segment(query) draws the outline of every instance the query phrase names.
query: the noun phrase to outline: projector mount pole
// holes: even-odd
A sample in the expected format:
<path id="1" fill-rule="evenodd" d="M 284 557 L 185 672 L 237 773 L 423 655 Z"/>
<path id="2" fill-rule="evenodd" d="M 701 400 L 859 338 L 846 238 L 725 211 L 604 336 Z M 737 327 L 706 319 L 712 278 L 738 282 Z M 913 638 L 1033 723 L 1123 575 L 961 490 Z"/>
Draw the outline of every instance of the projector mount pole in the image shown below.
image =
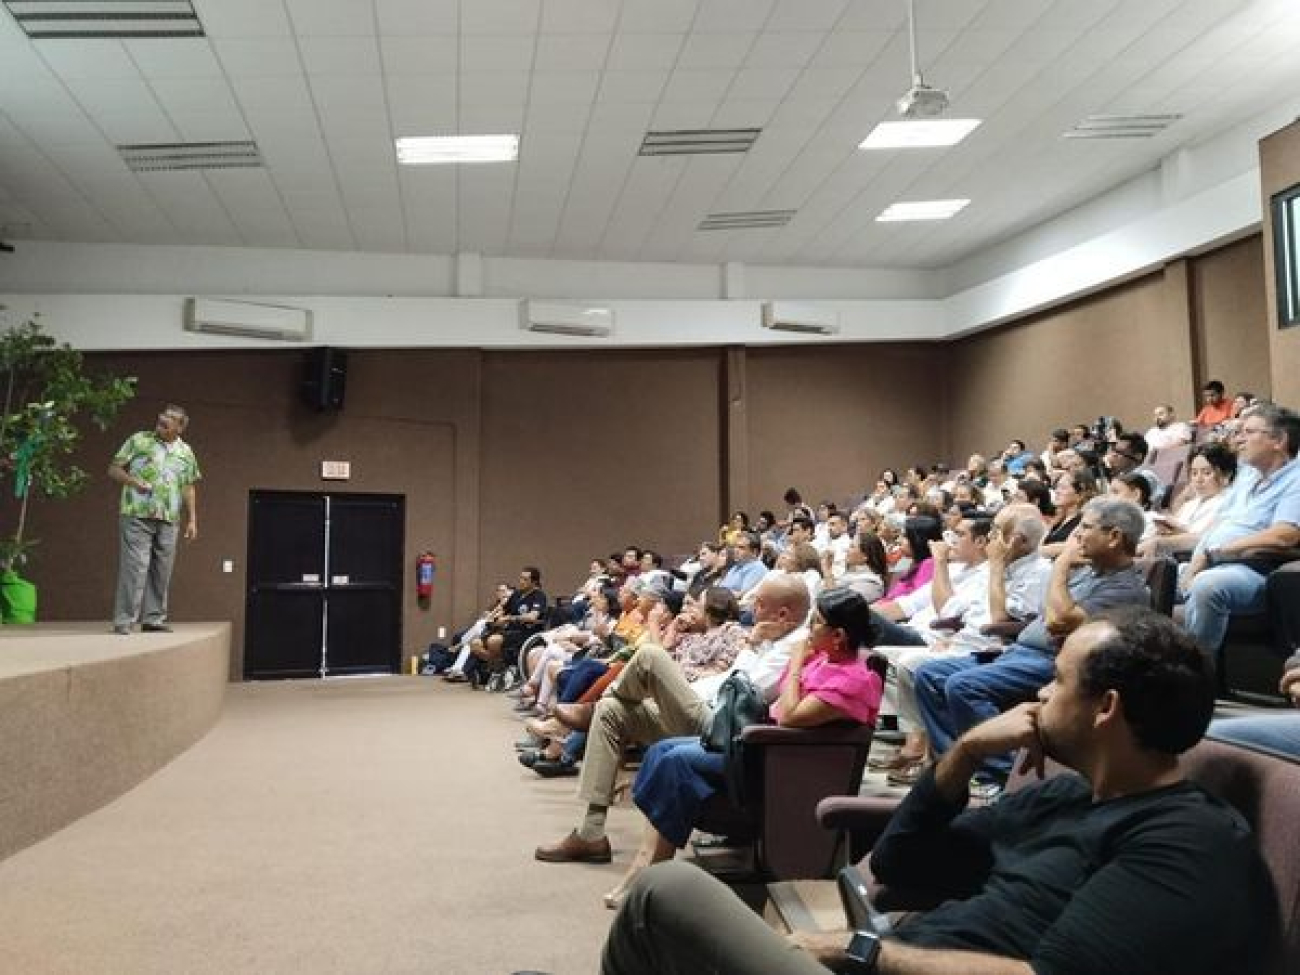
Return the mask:
<path id="1" fill-rule="evenodd" d="M 924 86 L 925 82 L 919 66 L 917 46 L 917 35 L 915 21 L 914 0 L 907 0 L 910 56 L 912 77 L 914 86 Z"/>

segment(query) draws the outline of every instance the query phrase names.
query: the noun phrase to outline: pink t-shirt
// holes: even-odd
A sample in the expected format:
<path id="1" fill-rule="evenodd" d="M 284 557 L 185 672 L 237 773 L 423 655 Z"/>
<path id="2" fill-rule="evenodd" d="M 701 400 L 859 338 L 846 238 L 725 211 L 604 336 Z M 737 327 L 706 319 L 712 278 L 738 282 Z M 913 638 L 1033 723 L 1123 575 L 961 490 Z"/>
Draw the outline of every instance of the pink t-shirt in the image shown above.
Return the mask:
<path id="1" fill-rule="evenodd" d="M 928 557 L 920 563 L 915 572 L 908 578 L 901 578 L 897 580 L 890 586 L 885 595 L 886 600 L 893 600 L 909 594 L 927 584 L 932 580 L 934 572 L 934 561 L 932 557 Z"/>
<path id="2" fill-rule="evenodd" d="M 878 674 L 871 670 L 859 659 L 832 662 L 824 653 L 818 653 L 805 661 L 801 673 L 801 688 L 805 695 L 812 695 L 850 718 L 863 724 L 874 725 L 883 692 L 883 684 Z M 769 710 L 773 721 L 780 722 L 779 699 Z M 783 686 L 788 676 L 788 665 L 778 685 Z"/>

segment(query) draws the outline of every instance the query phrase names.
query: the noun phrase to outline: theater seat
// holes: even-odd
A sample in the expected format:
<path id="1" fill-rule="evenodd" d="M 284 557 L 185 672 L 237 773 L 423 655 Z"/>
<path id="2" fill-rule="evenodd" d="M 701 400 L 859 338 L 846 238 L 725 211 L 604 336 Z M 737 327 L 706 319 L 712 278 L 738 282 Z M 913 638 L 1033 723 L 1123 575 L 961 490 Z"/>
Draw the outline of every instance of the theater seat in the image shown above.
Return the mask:
<path id="1" fill-rule="evenodd" d="M 1295 829 L 1300 820 L 1300 761 L 1236 744 L 1205 739 L 1182 758 L 1188 777 L 1238 810 L 1253 829 L 1276 891 L 1281 925 L 1278 957 L 1268 971 L 1277 975 L 1292 975 L 1300 970 L 1300 844 L 1296 843 Z M 848 837 L 852 855 L 862 857 L 859 867 L 865 877 L 871 878 L 866 853 L 883 832 L 900 800 L 843 796 L 828 798 L 818 805 L 817 818 L 826 829 Z M 901 890 L 874 885 L 872 898 L 879 910 L 922 910 L 936 905 L 934 895 L 923 889 Z M 1007 784 L 1008 792 L 1024 786 L 1034 777 L 1013 773 Z M 1221 896 L 1221 892 L 1206 891 L 1206 896 Z M 1048 774 L 1055 774 L 1061 770 L 1056 765 Z"/>
<path id="2" fill-rule="evenodd" d="M 1239 557 L 1222 561 L 1249 564 L 1268 575 L 1265 591 L 1265 611 L 1259 614 L 1233 615 L 1222 648 L 1215 662 L 1221 695 L 1258 703 L 1285 705 L 1277 687 L 1285 660 L 1300 649 L 1300 552 L 1292 550 L 1278 553 L 1246 553 Z"/>

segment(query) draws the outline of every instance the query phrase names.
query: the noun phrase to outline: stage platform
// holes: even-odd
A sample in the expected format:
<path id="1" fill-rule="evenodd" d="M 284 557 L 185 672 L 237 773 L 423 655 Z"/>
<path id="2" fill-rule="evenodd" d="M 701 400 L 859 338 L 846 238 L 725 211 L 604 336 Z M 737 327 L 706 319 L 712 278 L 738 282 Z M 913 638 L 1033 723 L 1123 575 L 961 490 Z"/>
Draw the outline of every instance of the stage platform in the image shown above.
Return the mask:
<path id="1" fill-rule="evenodd" d="M 114 635 L 106 623 L 47 623 L 24 626 L 0 626 L 0 861 L 122 795 L 202 737 L 215 723 L 221 709 L 229 672 L 231 625 L 227 623 L 175 624 L 174 633 Z"/>

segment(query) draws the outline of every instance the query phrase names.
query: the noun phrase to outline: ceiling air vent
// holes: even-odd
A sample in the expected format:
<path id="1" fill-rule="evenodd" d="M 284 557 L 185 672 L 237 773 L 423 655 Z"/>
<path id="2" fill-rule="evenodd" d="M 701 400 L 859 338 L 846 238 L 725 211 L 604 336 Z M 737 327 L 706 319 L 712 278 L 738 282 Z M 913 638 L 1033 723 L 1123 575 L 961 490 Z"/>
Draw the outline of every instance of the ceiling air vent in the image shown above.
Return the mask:
<path id="1" fill-rule="evenodd" d="M 1147 114 L 1143 115 L 1093 115 L 1085 118 L 1062 135 L 1065 139 L 1118 139 L 1149 138 L 1159 133 L 1181 118 L 1180 114 Z"/>
<path id="2" fill-rule="evenodd" d="M 761 133 L 761 128 L 714 129 L 647 131 L 639 150 L 639 155 L 646 156 L 727 153 L 743 153 L 748 151 Z"/>
<path id="3" fill-rule="evenodd" d="M 771 210 L 711 213 L 696 228 L 701 231 L 753 229 L 759 228 L 782 227 L 788 224 L 797 211 L 792 210 Z"/>
<path id="4" fill-rule="evenodd" d="M 116 147 L 131 170 L 137 172 L 174 171 L 258 167 L 264 164 L 254 141 L 126 145 Z"/>
<path id="5" fill-rule="evenodd" d="M 204 30 L 189 0 L 3 0 L 4 5 L 29 37 L 35 39 L 174 38 L 204 36 Z"/>

